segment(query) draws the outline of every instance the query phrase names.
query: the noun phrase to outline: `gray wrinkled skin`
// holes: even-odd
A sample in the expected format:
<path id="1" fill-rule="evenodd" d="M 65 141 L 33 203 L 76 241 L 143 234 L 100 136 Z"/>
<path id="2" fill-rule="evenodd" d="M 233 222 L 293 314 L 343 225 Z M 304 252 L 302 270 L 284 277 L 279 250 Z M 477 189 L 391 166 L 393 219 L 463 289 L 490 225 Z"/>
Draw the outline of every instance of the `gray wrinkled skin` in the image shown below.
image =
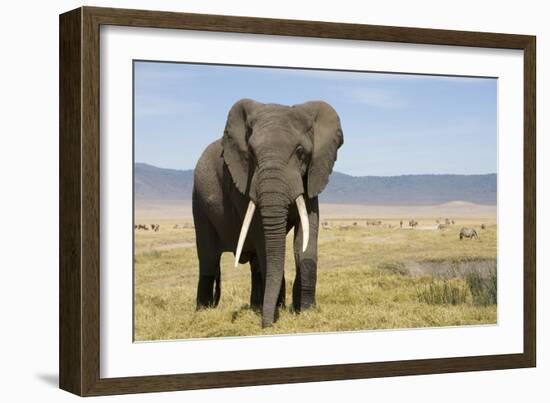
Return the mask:
<path id="1" fill-rule="evenodd" d="M 220 255 L 224 252 L 235 252 L 244 215 L 251 200 L 257 207 L 241 254 L 240 263 L 249 263 L 251 272 L 251 308 L 262 311 L 262 327 L 270 326 L 275 320 L 277 307 L 285 304 L 284 276 L 285 236 L 294 227 L 294 252 L 296 267 L 296 276 L 293 287 L 293 308 L 298 312 L 314 305 L 317 273 L 317 245 L 319 218 L 318 195 L 326 186 L 336 158 L 337 150 L 344 142 L 338 114 L 326 102 L 318 101 L 292 106 L 263 104 L 246 98 L 234 104 L 229 113 L 223 137 L 206 147 L 196 166 L 192 201 L 199 263 L 199 279 L 197 293 L 197 309 L 218 305 L 221 293 Z M 295 201 L 300 194 L 304 196 L 309 222 L 309 242 L 306 250 L 302 252 L 302 231 Z"/>

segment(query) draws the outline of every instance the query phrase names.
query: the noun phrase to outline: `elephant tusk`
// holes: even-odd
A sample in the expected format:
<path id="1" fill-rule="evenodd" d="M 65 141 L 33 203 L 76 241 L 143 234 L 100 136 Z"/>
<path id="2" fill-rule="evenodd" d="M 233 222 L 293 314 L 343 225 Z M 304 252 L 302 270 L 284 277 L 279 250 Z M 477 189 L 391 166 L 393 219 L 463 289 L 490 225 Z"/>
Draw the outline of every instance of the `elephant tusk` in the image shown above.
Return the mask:
<path id="1" fill-rule="evenodd" d="M 235 267 L 239 266 L 238 265 L 243 246 L 253 217 L 256 206 L 255 206 L 254 202 L 250 201 L 244 218 L 241 230 L 239 237 L 236 251 L 235 256 Z"/>
<path id="2" fill-rule="evenodd" d="M 308 215 L 305 204 L 304 199 L 302 195 L 301 195 L 296 199 L 296 203 L 300 219 L 302 229 L 303 237 L 303 247 L 302 252 L 304 252 L 307 248 L 309 240 L 309 224 Z"/>

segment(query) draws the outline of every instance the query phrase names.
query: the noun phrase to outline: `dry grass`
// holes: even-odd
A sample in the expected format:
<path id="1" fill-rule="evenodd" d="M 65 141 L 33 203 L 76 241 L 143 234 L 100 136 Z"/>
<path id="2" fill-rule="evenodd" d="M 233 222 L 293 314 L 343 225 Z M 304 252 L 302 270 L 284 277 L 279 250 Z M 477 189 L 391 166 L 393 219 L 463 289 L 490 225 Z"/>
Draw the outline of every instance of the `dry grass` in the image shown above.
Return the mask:
<path id="1" fill-rule="evenodd" d="M 151 340 L 268 334 L 470 325 L 496 323 L 496 301 L 486 296 L 496 291 L 496 274 L 494 280 L 468 278 L 452 279 L 436 279 L 428 272 L 423 275 L 409 275 L 405 267 L 411 262 L 455 262 L 480 259 L 496 259 L 496 227 L 494 219 L 461 219 L 444 232 L 433 228 L 436 224 L 434 219 L 419 219 L 419 229 L 409 229 L 406 225 L 409 219 L 403 218 L 405 228 L 399 229 L 399 219 L 382 219 L 382 226 L 366 226 L 366 219 L 329 220 L 331 228 L 320 230 L 317 305 L 314 309 L 297 315 L 287 308 L 281 310 L 279 318 L 273 327 L 264 330 L 260 326 L 260 316 L 248 307 L 250 291 L 250 274 L 247 264 L 233 269 L 233 254 L 222 255 L 222 295 L 218 308 L 195 312 L 195 304 L 198 270 L 193 228 L 173 229 L 174 224 L 183 224 L 183 218 L 177 221 L 164 217 L 156 221 L 162 225 L 159 232 L 137 231 L 135 249 L 135 340 Z M 285 269 L 288 306 L 291 301 L 291 291 L 295 271 L 289 236 Z M 480 241 L 459 241 L 458 232 L 461 226 L 475 226 L 480 236 Z M 479 230 L 480 223 L 488 225 L 486 230 Z M 143 223 L 156 222 L 148 217 Z M 339 225 L 350 225 L 348 229 L 341 229 Z"/>

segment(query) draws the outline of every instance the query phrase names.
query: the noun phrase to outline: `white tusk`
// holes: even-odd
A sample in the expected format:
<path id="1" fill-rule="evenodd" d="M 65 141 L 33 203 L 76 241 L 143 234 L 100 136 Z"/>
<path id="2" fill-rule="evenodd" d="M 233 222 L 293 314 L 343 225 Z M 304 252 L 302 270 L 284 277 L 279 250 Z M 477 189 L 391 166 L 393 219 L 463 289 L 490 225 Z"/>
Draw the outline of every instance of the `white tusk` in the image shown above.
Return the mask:
<path id="1" fill-rule="evenodd" d="M 307 249 L 309 238 L 309 223 L 308 216 L 303 196 L 301 195 L 296 199 L 296 203 L 299 214 L 302 229 L 303 239 L 303 248 L 302 253 Z"/>
<path id="2" fill-rule="evenodd" d="M 238 265 L 243 246 L 253 217 L 256 206 L 252 201 L 249 201 L 248 207 L 244 218 L 241 230 L 239 237 L 236 251 L 235 256 L 235 267 L 239 266 Z"/>

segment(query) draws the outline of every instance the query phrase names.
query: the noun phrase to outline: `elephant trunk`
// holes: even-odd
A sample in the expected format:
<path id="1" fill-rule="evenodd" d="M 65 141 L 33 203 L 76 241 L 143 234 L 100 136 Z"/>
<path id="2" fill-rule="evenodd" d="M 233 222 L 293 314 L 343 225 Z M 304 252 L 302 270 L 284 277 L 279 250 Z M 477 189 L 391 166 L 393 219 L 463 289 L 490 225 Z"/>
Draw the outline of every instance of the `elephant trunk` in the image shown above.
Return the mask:
<path id="1" fill-rule="evenodd" d="M 266 261 L 265 284 L 262 318 L 262 327 L 271 326 L 275 319 L 275 311 L 278 298 L 282 283 L 284 268 L 288 210 L 290 202 L 287 189 L 287 185 L 280 172 L 273 170 L 268 170 L 261 175 L 258 194 L 259 210 L 264 230 Z"/>
<path id="2" fill-rule="evenodd" d="M 262 317 L 262 326 L 266 327 L 271 325 L 275 319 L 275 309 L 281 288 L 284 270 L 287 218 L 288 206 L 279 206 L 261 210 L 262 219 L 265 235 L 266 268 L 265 279 L 265 288 Z"/>

